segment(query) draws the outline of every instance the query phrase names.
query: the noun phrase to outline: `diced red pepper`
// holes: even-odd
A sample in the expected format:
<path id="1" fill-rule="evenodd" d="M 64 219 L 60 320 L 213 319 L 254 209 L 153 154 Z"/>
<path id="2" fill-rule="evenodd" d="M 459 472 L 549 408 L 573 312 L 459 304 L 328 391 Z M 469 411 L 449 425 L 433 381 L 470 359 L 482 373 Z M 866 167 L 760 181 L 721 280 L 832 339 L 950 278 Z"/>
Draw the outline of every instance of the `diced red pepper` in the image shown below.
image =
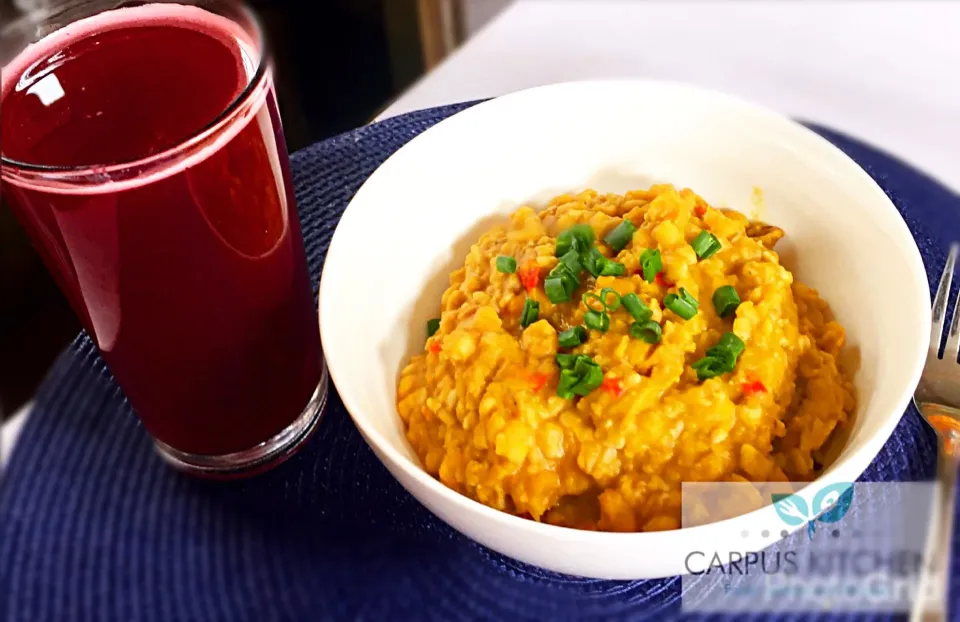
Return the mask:
<path id="1" fill-rule="evenodd" d="M 540 274 L 540 270 L 539 266 L 535 260 L 529 260 L 521 266 L 518 272 L 518 275 L 525 289 L 529 292 L 536 288 L 539 282 Z"/>
<path id="2" fill-rule="evenodd" d="M 757 380 L 742 383 L 741 388 L 742 392 L 747 396 L 751 396 L 762 393 L 766 393 L 767 389 L 761 381 Z"/>
<path id="3" fill-rule="evenodd" d="M 429 348 L 430 352 L 434 353 L 435 354 L 439 354 L 441 350 L 441 345 L 439 341 L 435 340 L 430 344 Z"/>
<path id="4" fill-rule="evenodd" d="M 531 382 L 534 392 L 538 392 L 545 386 L 549 379 L 549 375 L 539 372 L 534 372 L 530 378 Z"/>
<path id="5" fill-rule="evenodd" d="M 614 377 L 605 377 L 601 386 L 601 387 L 614 397 L 620 397 L 624 391 L 621 379 Z"/>
<path id="6" fill-rule="evenodd" d="M 698 206 L 695 208 L 695 212 L 698 217 L 702 217 L 705 215 L 706 211 L 706 207 L 702 206 Z"/>
<path id="7" fill-rule="evenodd" d="M 665 288 L 669 288 L 674 286 L 676 284 L 666 279 L 662 271 L 656 274 L 654 283 Z"/>

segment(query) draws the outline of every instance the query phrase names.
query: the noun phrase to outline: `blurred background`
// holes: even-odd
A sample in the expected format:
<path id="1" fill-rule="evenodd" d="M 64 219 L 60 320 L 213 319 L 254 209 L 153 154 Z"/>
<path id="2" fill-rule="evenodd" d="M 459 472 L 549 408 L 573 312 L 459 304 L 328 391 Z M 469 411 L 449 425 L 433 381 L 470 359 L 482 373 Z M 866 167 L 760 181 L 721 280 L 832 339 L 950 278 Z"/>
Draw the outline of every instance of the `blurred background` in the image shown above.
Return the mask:
<path id="1" fill-rule="evenodd" d="M 371 121 L 405 89 L 436 65 L 510 3 L 505 0 L 248 0 L 261 17 L 273 52 L 280 109 L 290 152 Z M 81 328 L 9 210 L 0 201 L 0 419 L 16 411 L 30 399 L 56 356 Z M 0 0 L 0 25 L 28 11 L 59 4 L 56 0 Z"/>

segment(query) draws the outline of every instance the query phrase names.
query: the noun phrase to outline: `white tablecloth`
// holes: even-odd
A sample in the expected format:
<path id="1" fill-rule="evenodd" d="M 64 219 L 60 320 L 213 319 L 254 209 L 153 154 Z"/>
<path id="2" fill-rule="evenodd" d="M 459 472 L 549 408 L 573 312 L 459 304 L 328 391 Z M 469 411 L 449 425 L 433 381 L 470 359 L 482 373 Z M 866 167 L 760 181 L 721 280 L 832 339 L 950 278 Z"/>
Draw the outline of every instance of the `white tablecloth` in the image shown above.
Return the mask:
<path id="1" fill-rule="evenodd" d="M 881 146 L 960 190 L 960 40 L 960 1 L 866 1 L 774 2 L 603 0 L 518 0 L 382 113 L 382 118 L 430 106 L 492 96 L 553 82 L 606 77 L 638 77 L 689 82 L 752 100 L 789 115 L 822 123 Z"/>
<path id="2" fill-rule="evenodd" d="M 605 77 L 640 77 L 691 82 L 758 102 L 789 115 L 822 123 L 868 141 L 904 158 L 955 188 L 960 186 L 960 2 L 882 1 L 771 2 L 603 0 L 521 0 L 505 10 L 434 71 L 422 79 L 385 110 L 378 119 L 422 108 L 497 95 L 552 82 Z M 26 416 L 26 411 L 0 430 L 0 466 L 8 453 Z"/>

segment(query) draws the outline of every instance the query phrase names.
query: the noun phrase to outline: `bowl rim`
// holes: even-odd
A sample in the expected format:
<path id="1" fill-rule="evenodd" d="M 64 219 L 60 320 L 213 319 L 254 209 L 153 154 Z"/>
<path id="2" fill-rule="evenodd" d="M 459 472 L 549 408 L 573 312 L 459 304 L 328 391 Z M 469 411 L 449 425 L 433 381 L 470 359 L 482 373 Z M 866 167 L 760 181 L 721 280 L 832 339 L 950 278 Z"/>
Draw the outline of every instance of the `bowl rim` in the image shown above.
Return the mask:
<path id="1" fill-rule="evenodd" d="M 911 271 L 924 284 L 922 300 L 913 300 L 919 308 L 920 335 L 930 333 L 930 296 L 926 272 L 916 240 L 896 206 L 872 177 L 855 161 L 834 144 L 799 122 L 770 108 L 724 92 L 679 81 L 630 78 L 610 78 L 567 81 L 537 86 L 486 99 L 446 117 L 413 138 L 388 157 L 363 183 L 348 203 L 341 217 L 342 222 L 379 169 L 411 145 L 418 144 L 436 128 L 449 122 L 462 123 L 493 108 L 508 106 L 516 100 L 538 95 L 542 92 L 614 87 L 676 90 L 730 105 L 766 121 L 778 123 L 797 140 L 806 141 L 810 147 L 845 161 L 850 167 L 843 175 L 857 177 L 876 203 L 896 216 L 900 235 L 909 243 L 901 247 Z M 345 395 L 338 390 L 343 404 L 364 439 L 381 461 L 388 461 L 430 492 L 462 510 L 485 520 L 491 520 L 521 536 L 551 537 L 600 547 L 638 545 L 651 538 L 698 536 L 717 529 L 729 528 L 737 522 L 774 511 L 772 503 L 740 515 L 701 525 L 666 531 L 636 532 L 608 532 L 584 530 L 533 521 L 489 507 L 446 486 L 397 449 L 366 421 L 366 414 L 349 393 Z M 929 345 L 921 339 L 915 347 L 914 358 L 908 382 L 894 409 L 868 436 L 859 450 L 836 461 L 827 471 L 809 482 L 792 482 L 800 487 L 795 493 L 803 497 L 811 496 L 813 485 L 855 481 L 866 469 L 889 439 L 912 400 L 912 392 L 919 382 Z M 325 292 L 331 256 L 336 261 L 343 238 L 339 221 L 330 242 L 320 280 L 318 300 L 318 317 L 336 303 Z M 326 347 L 333 339 L 323 339 L 325 334 L 332 335 L 321 319 L 320 331 L 330 376 L 336 388 L 340 386 L 338 366 L 330 358 L 338 359 L 339 349 Z M 785 527 L 790 534 L 800 527 Z"/>

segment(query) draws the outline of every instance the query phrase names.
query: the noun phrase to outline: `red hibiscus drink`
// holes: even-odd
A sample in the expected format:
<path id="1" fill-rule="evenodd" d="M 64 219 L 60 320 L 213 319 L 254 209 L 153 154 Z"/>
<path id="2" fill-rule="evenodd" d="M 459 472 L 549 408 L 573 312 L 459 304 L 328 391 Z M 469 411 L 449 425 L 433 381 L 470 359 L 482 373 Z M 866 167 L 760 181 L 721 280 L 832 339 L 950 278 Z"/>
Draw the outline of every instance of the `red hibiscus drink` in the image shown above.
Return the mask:
<path id="1" fill-rule="evenodd" d="M 262 470 L 286 458 L 310 434 L 322 411 L 327 384 L 312 293 L 271 74 L 255 19 L 239 5 L 226 2 L 197 2 L 198 7 L 156 2 L 96 13 L 97 3 L 86 3 L 86 14 L 55 17 L 29 31 L 47 33 L 4 60 L 0 106 L 3 193 L 166 460 L 190 473 L 213 476 L 242 476 Z"/>

